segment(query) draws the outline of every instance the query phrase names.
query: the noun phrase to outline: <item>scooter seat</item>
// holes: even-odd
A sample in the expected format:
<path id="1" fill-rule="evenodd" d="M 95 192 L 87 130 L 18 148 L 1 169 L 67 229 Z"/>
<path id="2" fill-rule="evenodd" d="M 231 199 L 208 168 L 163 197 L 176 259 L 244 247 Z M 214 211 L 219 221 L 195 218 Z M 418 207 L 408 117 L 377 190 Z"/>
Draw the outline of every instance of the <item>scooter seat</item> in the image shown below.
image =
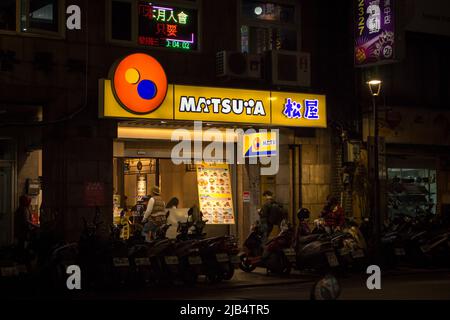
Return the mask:
<path id="1" fill-rule="evenodd" d="M 312 234 L 308 235 L 300 237 L 299 242 L 300 244 L 304 244 L 312 242 L 317 240 L 322 236 L 319 234 Z"/>

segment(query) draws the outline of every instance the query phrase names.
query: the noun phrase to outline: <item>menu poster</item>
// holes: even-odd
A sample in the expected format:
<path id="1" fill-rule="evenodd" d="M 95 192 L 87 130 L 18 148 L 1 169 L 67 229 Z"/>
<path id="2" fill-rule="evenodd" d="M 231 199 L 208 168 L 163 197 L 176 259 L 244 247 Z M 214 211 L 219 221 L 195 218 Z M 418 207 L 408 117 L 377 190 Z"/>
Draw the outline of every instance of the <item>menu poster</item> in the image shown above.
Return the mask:
<path id="1" fill-rule="evenodd" d="M 233 206 L 231 182 L 230 172 L 228 164 L 204 163 L 197 166 L 197 172 L 198 188 L 200 209 L 203 214 L 203 219 L 208 220 L 207 224 L 235 224 Z"/>

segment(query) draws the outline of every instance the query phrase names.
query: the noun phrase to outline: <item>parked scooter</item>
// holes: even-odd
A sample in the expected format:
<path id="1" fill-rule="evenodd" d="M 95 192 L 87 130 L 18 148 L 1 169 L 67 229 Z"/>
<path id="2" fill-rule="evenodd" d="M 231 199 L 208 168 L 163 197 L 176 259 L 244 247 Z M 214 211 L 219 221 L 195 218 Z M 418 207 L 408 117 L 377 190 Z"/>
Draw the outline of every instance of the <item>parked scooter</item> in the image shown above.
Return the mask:
<path id="1" fill-rule="evenodd" d="M 296 253 L 296 268 L 300 270 L 314 270 L 320 272 L 328 272 L 334 270 L 340 265 L 335 253 L 335 249 L 329 235 L 322 226 L 316 222 L 316 226 L 314 229 L 314 233 L 312 233 L 307 222 L 310 216 L 309 209 L 303 208 L 296 213 L 299 220 L 299 225 L 297 228 L 296 237 L 294 242 L 294 246 Z"/>
<path id="2" fill-rule="evenodd" d="M 293 235 L 293 228 L 288 224 L 285 225 L 277 236 L 269 241 L 265 244 L 262 243 L 262 232 L 258 222 L 253 226 L 250 234 L 244 244 L 244 252 L 239 255 L 241 260 L 240 267 L 244 272 L 252 272 L 257 267 L 262 267 L 266 268 L 268 272 L 284 275 L 290 274 L 292 264 L 289 257 L 293 254 L 292 250 L 285 250 L 291 248 L 291 246 Z"/>
<path id="3" fill-rule="evenodd" d="M 83 216 L 83 223 L 84 227 L 80 237 L 78 248 L 79 248 L 79 258 L 80 266 L 83 271 L 82 284 L 82 288 L 104 288 L 110 286 L 111 282 L 112 264 L 113 263 L 111 255 L 110 242 L 106 239 L 102 239 L 99 232 L 100 227 L 103 223 L 100 219 L 101 214 L 98 206 L 95 210 L 95 214 L 91 223 L 88 223 L 86 219 Z"/>
<path id="4" fill-rule="evenodd" d="M 187 256 L 186 262 L 191 273 L 193 273 L 205 275 L 209 282 L 214 283 L 223 280 L 230 280 L 234 274 L 234 269 L 238 259 L 237 255 L 238 249 L 236 240 L 232 237 L 226 236 L 204 239 L 205 235 L 203 229 L 207 221 L 202 219 L 194 222 L 179 222 L 177 241 L 186 241 L 191 245 L 182 250 Z"/>

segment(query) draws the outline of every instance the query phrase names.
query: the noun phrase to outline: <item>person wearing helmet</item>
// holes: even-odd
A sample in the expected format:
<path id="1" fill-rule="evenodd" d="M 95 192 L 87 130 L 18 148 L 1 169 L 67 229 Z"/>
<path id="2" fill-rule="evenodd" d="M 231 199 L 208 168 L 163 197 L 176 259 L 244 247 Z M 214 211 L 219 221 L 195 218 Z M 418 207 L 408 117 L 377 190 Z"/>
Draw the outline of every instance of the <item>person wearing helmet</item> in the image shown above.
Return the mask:
<path id="1" fill-rule="evenodd" d="M 329 197 L 327 203 L 322 211 L 321 216 L 325 221 L 326 226 L 334 230 L 342 227 L 345 223 L 345 216 L 343 208 L 341 207 L 337 198 L 335 197 Z"/>
<path id="2" fill-rule="evenodd" d="M 311 231 L 307 222 L 310 216 L 310 211 L 306 208 L 302 208 L 298 210 L 297 215 L 298 220 L 298 225 L 296 229 L 293 246 L 296 251 L 297 251 L 300 241 L 301 237 L 302 237 L 311 233 Z"/>

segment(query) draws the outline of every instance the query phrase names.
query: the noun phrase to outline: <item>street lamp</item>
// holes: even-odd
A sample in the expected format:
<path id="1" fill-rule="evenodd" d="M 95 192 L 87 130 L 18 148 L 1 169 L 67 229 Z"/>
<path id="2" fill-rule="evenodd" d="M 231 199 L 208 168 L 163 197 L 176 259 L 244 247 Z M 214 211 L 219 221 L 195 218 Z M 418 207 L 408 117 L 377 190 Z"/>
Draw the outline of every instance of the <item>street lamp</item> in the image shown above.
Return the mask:
<path id="1" fill-rule="evenodd" d="M 381 90 L 381 86 L 382 82 L 381 80 L 371 80 L 367 82 L 368 85 L 372 96 L 379 96 Z"/>
<path id="2" fill-rule="evenodd" d="M 376 102 L 376 97 L 380 95 L 382 82 L 381 80 L 374 79 L 367 82 L 372 96 L 373 116 L 374 131 L 373 140 L 374 138 L 373 147 L 374 170 L 373 179 L 373 212 L 372 216 L 373 220 L 373 233 L 375 240 L 375 247 L 377 259 L 380 256 L 378 255 L 380 246 L 379 246 L 381 238 L 381 223 L 380 200 L 379 166 L 379 139 L 378 116 L 378 112 Z"/>

